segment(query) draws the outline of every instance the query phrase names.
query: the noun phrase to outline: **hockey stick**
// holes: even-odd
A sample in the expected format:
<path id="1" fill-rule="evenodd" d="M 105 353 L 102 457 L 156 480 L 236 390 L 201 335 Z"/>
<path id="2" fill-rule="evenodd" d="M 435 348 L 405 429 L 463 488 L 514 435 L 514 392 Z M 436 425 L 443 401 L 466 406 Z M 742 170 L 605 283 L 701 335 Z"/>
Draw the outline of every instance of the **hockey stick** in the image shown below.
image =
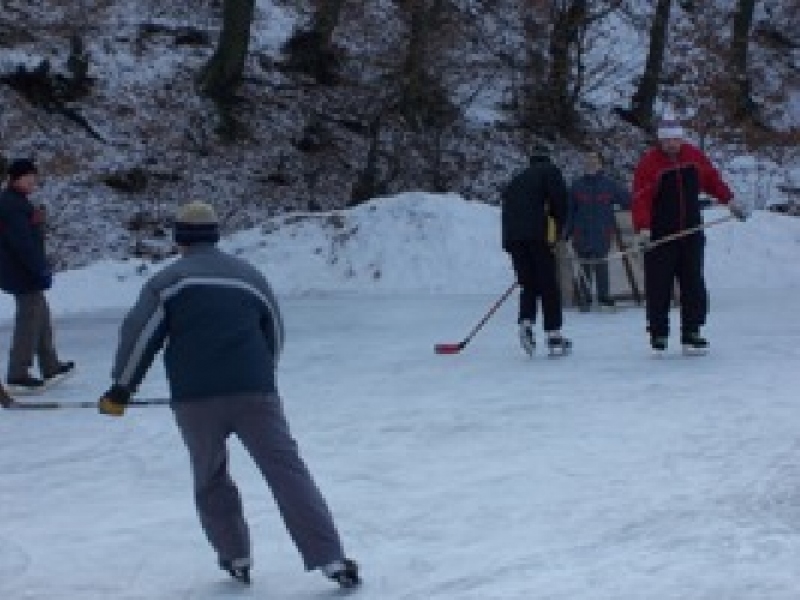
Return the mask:
<path id="1" fill-rule="evenodd" d="M 518 286 L 517 281 L 510 286 L 487 312 L 474 328 L 470 332 L 465 339 L 457 343 L 436 343 L 434 347 L 435 354 L 457 354 L 467 346 L 471 340 L 508 298 Z"/>
<path id="2" fill-rule="evenodd" d="M 579 259 L 582 264 L 593 264 L 618 259 L 645 252 L 648 252 L 661 245 L 690 235 L 719 224 L 735 219 L 734 215 L 727 215 L 701 224 L 687 229 L 682 230 L 651 242 L 643 247 L 632 246 L 627 249 L 608 254 L 605 258 L 599 259 Z"/>
<path id="3" fill-rule="evenodd" d="M 637 306 L 642 305 L 642 296 L 635 275 L 630 255 L 624 255 L 622 259 L 626 275 L 634 297 L 634 300 Z M 622 232 L 615 213 L 613 220 L 613 229 L 614 235 L 618 248 L 622 251 L 629 249 L 624 243 Z"/>
<path id="4" fill-rule="evenodd" d="M 10 402 L 2 404 L 3 408 L 10 410 L 39 410 L 78 409 L 97 408 L 97 401 L 66 402 L 54 401 L 18 401 L 12 399 Z M 130 400 L 126 405 L 145 407 L 167 405 L 170 403 L 170 399 L 161 398 L 156 399 Z"/>
<path id="5" fill-rule="evenodd" d="M 583 268 L 575 250 L 570 242 L 566 242 L 565 245 L 567 252 L 567 259 L 570 263 L 573 274 L 573 287 L 575 291 L 578 305 L 582 310 L 589 310 L 591 305 L 591 297 L 592 283 Z"/>

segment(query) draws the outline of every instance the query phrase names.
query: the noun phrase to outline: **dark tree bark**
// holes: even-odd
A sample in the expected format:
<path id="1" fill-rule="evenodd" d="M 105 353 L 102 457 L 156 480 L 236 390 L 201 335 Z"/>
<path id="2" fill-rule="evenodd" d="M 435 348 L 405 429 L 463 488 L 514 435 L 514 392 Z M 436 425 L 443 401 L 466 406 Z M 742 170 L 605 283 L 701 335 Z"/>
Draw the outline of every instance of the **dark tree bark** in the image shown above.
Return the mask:
<path id="1" fill-rule="evenodd" d="M 402 4 L 407 12 L 409 23 L 408 43 L 400 75 L 402 80 L 399 109 L 413 129 L 418 130 L 427 127 L 437 127 L 442 125 L 456 113 L 440 80 L 431 73 L 431 39 L 444 27 L 445 15 L 448 4 L 447 0 L 402 0 Z"/>
<path id="2" fill-rule="evenodd" d="M 647 129 L 652 129 L 654 104 L 658 92 L 667 40 L 667 36 L 672 0 L 658 0 L 651 29 L 648 53 L 644 72 L 631 101 L 630 115 L 635 123 Z"/>
<path id="3" fill-rule="evenodd" d="M 365 166 L 356 178 L 351 190 L 350 205 L 354 206 L 360 204 L 380 195 L 385 194 L 388 190 L 387 182 L 380 175 L 380 162 L 381 142 L 380 137 L 383 117 L 380 113 L 369 124 L 369 144 Z"/>
<path id="4" fill-rule="evenodd" d="M 331 45 L 334 30 L 338 26 L 345 0 L 315 0 L 315 14 L 311 30 L 316 31 L 326 47 Z"/>
<path id="5" fill-rule="evenodd" d="M 733 110 L 735 118 L 745 118 L 753 116 L 755 108 L 751 95 L 751 82 L 748 72 L 749 42 L 756 0 L 737 0 L 733 21 L 730 54 L 730 72 L 735 96 Z"/>
<path id="6" fill-rule="evenodd" d="M 581 33 L 588 23 L 588 0 L 573 0 L 567 4 L 553 8 L 553 26 L 550 38 L 549 51 L 550 66 L 545 96 L 549 105 L 542 107 L 561 131 L 570 129 L 575 119 L 574 97 L 571 91 L 573 72 L 573 53 Z"/>
<path id="7" fill-rule="evenodd" d="M 346 0 L 314 0 L 314 14 L 309 28 L 296 31 L 286 43 L 284 47 L 284 51 L 288 58 L 288 68 L 312 75 L 318 83 L 326 85 L 334 84 L 337 80 L 337 73 L 339 60 L 333 42 L 333 34 L 339 23 Z"/>
<path id="8" fill-rule="evenodd" d="M 226 101 L 231 99 L 242 78 L 250 40 L 250 31 L 254 14 L 255 0 L 225 0 L 223 10 L 223 26 L 216 51 L 202 70 L 198 78 L 199 87 L 202 93 L 217 100 Z"/>

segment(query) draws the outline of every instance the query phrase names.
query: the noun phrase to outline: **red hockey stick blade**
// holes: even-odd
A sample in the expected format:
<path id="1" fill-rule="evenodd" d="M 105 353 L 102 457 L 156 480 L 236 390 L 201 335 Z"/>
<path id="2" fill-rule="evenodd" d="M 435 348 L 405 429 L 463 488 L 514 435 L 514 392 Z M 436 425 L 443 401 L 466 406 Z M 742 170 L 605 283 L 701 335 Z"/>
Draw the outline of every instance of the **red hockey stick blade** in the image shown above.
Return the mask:
<path id="1" fill-rule="evenodd" d="M 435 345 L 434 350 L 436 354 L 458 354 L 463 348 L 461 344 L 457 343 L 440 343 Z"/>

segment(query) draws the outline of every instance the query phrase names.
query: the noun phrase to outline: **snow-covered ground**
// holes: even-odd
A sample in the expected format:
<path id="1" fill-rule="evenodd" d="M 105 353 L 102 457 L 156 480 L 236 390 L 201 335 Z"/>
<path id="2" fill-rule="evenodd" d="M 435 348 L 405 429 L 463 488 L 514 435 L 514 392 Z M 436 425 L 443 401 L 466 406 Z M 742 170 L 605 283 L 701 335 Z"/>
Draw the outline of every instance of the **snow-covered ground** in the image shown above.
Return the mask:
<path id="1" fill-rule="evenodd" d="M 800 220 L 761 212 L 745 224 L 730 223 L 710 229 L 707 260 L 713 307 L 707 332 L 714 349 L 708 357 L 682 358 L 675 347 L 663 360 L 649 356 L 641 308 L 627 308 L 613 314 L 567 312 L 565 330 L 575 341 L 574 355 L 560 360 L 524 357 L 516 343 L 515 302 L 508 302 L 460 356 L 435 356 L 433 343 L 459 341 L 511 280 L 506 259 L 498 249 L 496 209 L 447 197 L 408 195 L 369 204 L 322 225 L 318 218 L 287 225 L 269 235 L 249 231 L 226 241 L 227 247 L 258 263 L 272 279 L 282 300 L 289 335 L 279 380 L 295 436 L 335 515 L 349 553 L 362 564 L 366 584 L 357 596 L 378 600 L 558 600 L 795 600 L 800 592 L 800 480 L 797 403 L 800 324 L 798 320 Z M 187 457 L 167 408 L 132 409 L 121 420 L 102 417 L 89 410 L 0 413 L 0 599 L 115 599 L 318 598 L 338 595 L 319 575 L 305 575 L 263 483 L 238 443 L 232 443 L 232 462 L 252 528 L 256 566 L 253 587 L 241 590 L 220 573 L 194 515 Z M 60 276 L 51 294 L 62 356 L 78 361 L 80 374 L 46 395 L 63 402 L 95 399 L 106 387 L 120 319 L 144 279 L 133 263 L 106 263 Z M 155 367 L 141 390 L 141 397 L 163 397 L 166 388 L 161 367 Z M 0 357 L 7 354 L 11 308 L 6 298 L 0 306 Z"/>

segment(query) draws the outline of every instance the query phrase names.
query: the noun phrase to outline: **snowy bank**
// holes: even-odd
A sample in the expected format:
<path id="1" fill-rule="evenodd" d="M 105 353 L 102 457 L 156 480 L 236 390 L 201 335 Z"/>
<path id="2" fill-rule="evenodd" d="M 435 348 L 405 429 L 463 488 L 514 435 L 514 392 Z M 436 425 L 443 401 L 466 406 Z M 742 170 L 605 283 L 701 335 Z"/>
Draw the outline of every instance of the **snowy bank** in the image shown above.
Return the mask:
<path id="1" fill-rule="evenodd" d="M 349 210 L 320 213 L 295 213 L 274 218 L 259 228 L 235 234 L 222 242 L 222 247 L 253 262 L 266 274 L 279 294 L 285 296 L 336 292 L 389 294 L 408 293 L 496 294 L 504 289 L 513 277 L 507 257 L 500 247 L 499 208 L 448 194 L 407 193 L 372 201 Z M 800 219 L 759 211 L 746 223 L 729 222 L 708 229 L 707 272 L 710 289 L 745 289 L 756 285 L 768 288 L 800 288 L 800 273 L 795 264 L 800 250 Z M 82 269 L 60 273 L 49 295 L 54 312 L 60 314 L 126 307 L 133 301 L 143 282 L 162 266 L 137 261 L 102 261 Z M 7 295 L 0 300 L 0 316 L 10 318 L 14 306 Z M 717 208 L 707 211 L 708 220 L 726 213 Z"/>

